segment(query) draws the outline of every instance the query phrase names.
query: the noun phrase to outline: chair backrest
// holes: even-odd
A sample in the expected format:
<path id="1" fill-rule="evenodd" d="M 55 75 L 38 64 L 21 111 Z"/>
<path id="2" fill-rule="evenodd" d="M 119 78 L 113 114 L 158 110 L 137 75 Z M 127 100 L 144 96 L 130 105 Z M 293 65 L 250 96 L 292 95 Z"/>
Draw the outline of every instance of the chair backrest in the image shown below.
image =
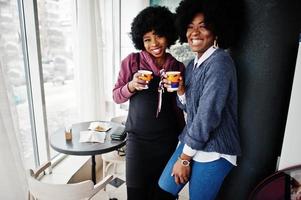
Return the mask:
<path id="1" fill-rule="evenodd" d="M 29 186 L 30 194 L 36 198 L 36 199 L 43 200 L 54 200 L 52 199 L 61 200 L 72 200 L 89 199 L 93 193 L 94 186 L 92 181 L 84 181 L 79 183 L 73 184 L 56 184 L 44 183 L 38 180 L 33 177 L 29 177 Z"/>
<path id="2" fill-rule="evenodd" d="M 77 183 L 71 184 L 61 184 L 45 183 L 38 179 L 39 175 L 37 174 L 43 172 L 49 165 L 46 167 L 44 166 L 43 170 L 39 170 L 36 174 L 33 170 L 29 170 L 28 184 L 29 186 L 29 199 L 48 200 L 76 200 L 89 199 L 95 195 L 99 190 L 103 189 L 108 182 L 114 177 L 111 176 L 107 177 L 97 184 L 95 186 L 92 181 L 88 180 Z"/>

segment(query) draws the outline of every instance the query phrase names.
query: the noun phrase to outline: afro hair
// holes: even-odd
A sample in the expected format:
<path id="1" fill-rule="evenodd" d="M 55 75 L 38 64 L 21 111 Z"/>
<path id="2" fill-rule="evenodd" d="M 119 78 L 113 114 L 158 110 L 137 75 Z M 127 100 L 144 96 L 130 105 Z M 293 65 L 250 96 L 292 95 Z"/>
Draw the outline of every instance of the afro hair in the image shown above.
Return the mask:
<path id="1" fill-rule="evenodd" d="M 150 31 L 154 31 L 157 35 L 165 37 L 167 40 L 167 46 L 168 48 L 175 43 L 178 38 L 177 32 L 174 25 L 174 20 L 175 16 L 168 8 L 161 6 L 150 6 L 141 11 L 134 19 L 131 25 L 131 38 L 136 49 L 141 50 L 145 50 L 143 40 L 143 36 Z"/>
<path id="2" fill-rule="evenodd" d="M 201 13 L 204 15 L 205 23 L 207 29 L 211 31 L 217 38 L 217 42 L 220 47 L 225 49 L 231 46 L 235 45 L 239 38 L 241 31 L 242 27 L 243 15 L 243 6 L 240 0 L 182 0 L 179 5 L 176 9 L 176 17 L 175 22 L 181 43 L 187 42 L 186 35 L 187 27 L 192 21 L 196 14 Z"/>

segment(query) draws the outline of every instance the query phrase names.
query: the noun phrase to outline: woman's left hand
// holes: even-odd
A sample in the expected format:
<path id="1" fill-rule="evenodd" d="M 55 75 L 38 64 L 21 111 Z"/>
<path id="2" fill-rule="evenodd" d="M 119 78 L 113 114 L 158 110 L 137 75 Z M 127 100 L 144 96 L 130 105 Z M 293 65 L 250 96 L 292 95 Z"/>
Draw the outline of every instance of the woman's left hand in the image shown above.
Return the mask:
<path id="1" fill-rule="evenodd" d="M 179 184 L 186 184 L 184 183 L 188 182 L 190 175 L 191 167 L 189 166 L 185 166 L 180 163 L 179 160 L 174 164 L 172 174 L 174 177 L 176 183 Z"/>
<path id="2" fill-rule="evenodd" d="M 179 82 L 178 90 L 177 91 L 179 95 L 183 95 L 185 93 L 185 89 L 183 77 L 181 76 L 180 75 L 178 80 Z M 164 74 L 162 81 L 164 85 L 164 87 L 168 89 L 169 88 L 171 88 L 171 80 L 170 82 L 167 78 L 167 76 L 168 75 Z"/>
<path id="3" fill-rule="evenodd" d="M 185 92 L 185 88 L 184 81 L 182 77 L 182 75 L 179 80 L 179 87 L 177 93 L 179 95 L 183 95 Z"/>

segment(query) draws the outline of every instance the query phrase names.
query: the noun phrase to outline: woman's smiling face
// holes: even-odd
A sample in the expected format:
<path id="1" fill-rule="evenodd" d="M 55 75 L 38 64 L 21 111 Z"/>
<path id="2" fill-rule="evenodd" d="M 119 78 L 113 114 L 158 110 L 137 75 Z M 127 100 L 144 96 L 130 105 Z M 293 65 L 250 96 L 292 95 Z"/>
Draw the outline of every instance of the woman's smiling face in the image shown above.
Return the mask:
<path id="1" fill-rule="evenodd" d="M 211 31 L 207 29 L 205 25 L 204 16 L 202 13 L 198 13 L 193 19 L 191 23 L 187 25 L 187 30 L 186 35 L 188 43 L 192 51 L 197 53 L 199 58 L 209 47 L 211 47 L 214 43 L 214 41 L 215 37 Z"/>
<path id="2" fill-rule="evenodd" d="M 155 59 L 163 57 L 165 55 L 165 51 L 167 47 L 167 40 L 166 38 L 162 36 L 156 35 L 154 31 L 151 31 L 144 34 L 143 39 L 144 46 L 146 51 L 152 55 Z"/>

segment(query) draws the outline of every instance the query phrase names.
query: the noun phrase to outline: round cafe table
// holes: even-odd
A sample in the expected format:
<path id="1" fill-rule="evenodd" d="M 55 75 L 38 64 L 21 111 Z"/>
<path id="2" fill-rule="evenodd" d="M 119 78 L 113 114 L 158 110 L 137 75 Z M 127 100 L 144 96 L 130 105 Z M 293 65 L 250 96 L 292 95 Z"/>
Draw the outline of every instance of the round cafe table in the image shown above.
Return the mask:
<path id="1" fill-rule="evenodd" d="M 95 168 L 96 164 L 95 159 L 95 155 L 97 155 L 113 151 L 118 149 L 125 145 L 126 140 L 119 141 L 111 139 L 110 135 L 114 133 L 121 133 L 125 130 L 124 126 L 117 123 L 106 121 L 101 121 L 99 122 L 108 123 L 112 128 L 106 132 L 106 138 L 104 143 L 83 142 L 79 142 L 80 136 L 80 131 L 88 130 L 89 125 L 92 121 L 85 122 L 77 123 L 72 125 L 72 140 L 68 141 L 65 138 L 64 130 L 61 129 L 55 133 L 50 136 L 50 144 L 53 149 L 61 153 L 72 155 L 82 156 L 91 155 L 92 165 L 91 173 L 92 175 L 92 181 L 96 184 L 96 170 Z"/>

